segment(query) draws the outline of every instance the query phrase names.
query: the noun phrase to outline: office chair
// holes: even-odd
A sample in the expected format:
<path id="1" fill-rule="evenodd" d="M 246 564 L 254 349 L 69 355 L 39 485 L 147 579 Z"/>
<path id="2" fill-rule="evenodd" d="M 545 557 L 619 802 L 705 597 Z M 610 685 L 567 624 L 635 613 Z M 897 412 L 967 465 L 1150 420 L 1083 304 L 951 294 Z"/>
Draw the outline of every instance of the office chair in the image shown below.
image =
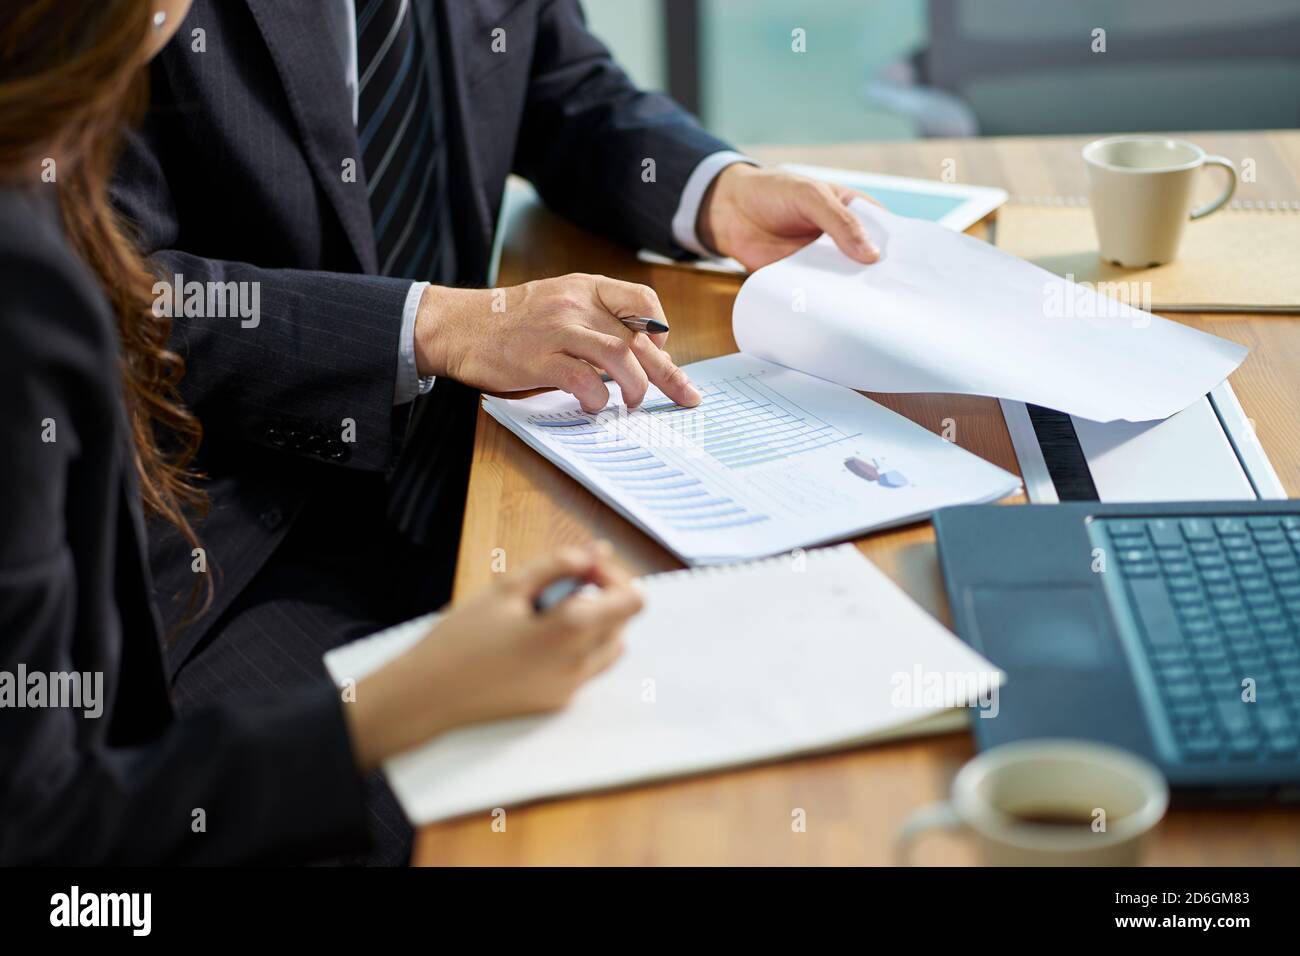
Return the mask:
<path id="1" fill-rule="evenodd" d="M 895 108 L 910 113 L 927 135 L 1082 133 L 1108 131 L 1289 128 L 1300 124 L 1300 7 L 1292 0 L 1142 0 L 1044 3 L 1034 0 L 929 0 L 930 46 L 912 61 L 916 83 L 912 89 L 873 85 L 867 95 L 877 102 L 892 95 Z M 1104 30 L 1105 52 L 1093 52 L 1096 29 Z"/>

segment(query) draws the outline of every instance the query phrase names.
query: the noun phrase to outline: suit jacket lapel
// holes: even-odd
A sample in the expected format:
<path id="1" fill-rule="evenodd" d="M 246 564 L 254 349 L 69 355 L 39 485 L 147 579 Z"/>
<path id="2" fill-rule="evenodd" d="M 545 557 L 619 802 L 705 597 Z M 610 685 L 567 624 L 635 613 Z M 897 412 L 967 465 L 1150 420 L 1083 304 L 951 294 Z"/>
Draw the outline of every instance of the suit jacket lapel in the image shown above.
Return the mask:
<path id="1" fill-rule="evenodd" d="M 468 35 L 474 27 L 467 20 L 473 6 L 458 0 L 432 0 L 439 20 L 440 53 L 444 69 L 447 118 L 448 156 L 453 162 L 454 173 L 449 197 L 460 234 L 458 247 L 463 281 L 481 282 L 485 280 L 492 241 L 493 224 L 479 173 L 480 164 L 477 160 L 477 145 L 472 139 L 473 124 L 468 121 L 469 109 L 463 52 L 472 40 Z"/>
<path id="2" fill-rule="evenodd" d="M 333 205 L 362 269 L 370 274 L 378 270 L 371 215 L 361 167 L 360 149 L 352 119 L 352 99 L 345 82 L 345 69 L 320 18 L 319 0 L 247 0 L 279 75 L 304 143 L 305 151 L 316 178 Z M 343 182 L 343 160 L 354 159 L 358 173 L 354 182 Z"/>

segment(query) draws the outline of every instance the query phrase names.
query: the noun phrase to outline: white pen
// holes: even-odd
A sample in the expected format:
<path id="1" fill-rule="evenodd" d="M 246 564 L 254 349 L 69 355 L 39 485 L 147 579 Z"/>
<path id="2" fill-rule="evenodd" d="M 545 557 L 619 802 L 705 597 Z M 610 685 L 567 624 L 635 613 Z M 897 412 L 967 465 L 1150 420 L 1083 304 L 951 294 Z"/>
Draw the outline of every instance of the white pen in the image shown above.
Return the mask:
<path id="1" fill-rule="evenodd" d="M 670 330 L 668 323 L 661 319 L 649 317 L 620 317 L 619 319 L 626 328 L 633 331 L 640 331 L 655 334 L 666 333 Z"/>

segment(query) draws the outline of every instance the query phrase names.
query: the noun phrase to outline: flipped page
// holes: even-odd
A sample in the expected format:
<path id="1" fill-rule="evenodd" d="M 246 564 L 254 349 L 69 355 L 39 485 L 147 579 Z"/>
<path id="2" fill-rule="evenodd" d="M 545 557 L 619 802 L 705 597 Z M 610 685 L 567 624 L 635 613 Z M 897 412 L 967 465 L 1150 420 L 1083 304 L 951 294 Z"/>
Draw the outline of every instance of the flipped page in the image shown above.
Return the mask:
<path id="1" fill-rule="evenodd" d="M 850 205 L 883 255 L 869 267 L 848 260 L 825 235 L 787 258 L 756 271 L 743 285 L 733 308 L 733 333 L 742 352 L 857 389 L 879 392 L 921 392 L 983 395 L 1035 404 L 1099 422 L 1163 420 L 1202 398 L 1240 365 L 1247 348 L 1162 318 L 1055 275 L 974 238 L 919 220 L 898 216 L 860 200 Z"/>

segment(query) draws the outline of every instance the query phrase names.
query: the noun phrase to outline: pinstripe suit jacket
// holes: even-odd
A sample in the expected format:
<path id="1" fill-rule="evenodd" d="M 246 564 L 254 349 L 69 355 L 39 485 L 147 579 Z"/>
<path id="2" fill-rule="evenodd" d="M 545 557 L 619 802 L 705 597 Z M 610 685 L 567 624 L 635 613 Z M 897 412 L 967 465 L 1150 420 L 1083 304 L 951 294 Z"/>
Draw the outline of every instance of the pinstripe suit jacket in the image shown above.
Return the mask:
<path id="1" fill-rule="evenodd" d="M 249 582 L 301 513 L 309 494 L 385 493 L 380 475 L 392 468 L 402 449 L 410 406 L 393 406 L 400 319 L 409 281 L 376 276 L 376 254 L 363 170 L 349 182 L 344 163 L 360 156 L 343 66 L 321 23 L 317 0 L 198 0 L 179 33 L 153 64 L 151 108 L 145 126 L 127 144 L 113 195 L 165 275 L 201 282 L 259 282 L 260 318 L 254 329 L 235 319 L 174 318 L 173 344 L 188 362 L 182 392 L 207 432 L 200 460 L 215 507 L 198 528 L 220 573 L 216 606 L 182 637 L 171 658 L 175 668 L 224 606 Z M 512 170 L 530 178 L 551 207 L 584 225 L 626 241 L 675 252 L 670 223 L 690 172 L 705 155 L 726 148 L 666 98 L 637 91 L 584 24 L 578 0 L 416 0 L 438 17 L 459 283 L 482 284 L 505 179 Z M 164 528 L 151 541 L 151 561 L 163 612 L 174 622 L 192 581 L 191 556 Z M 337 440 L 345 418 L 356 423 L 353 444 Z M 645 158 L 656 160 L 655 182 L 641 179 Z M 472 397 L 453 412 L 469 415 Z"/>

